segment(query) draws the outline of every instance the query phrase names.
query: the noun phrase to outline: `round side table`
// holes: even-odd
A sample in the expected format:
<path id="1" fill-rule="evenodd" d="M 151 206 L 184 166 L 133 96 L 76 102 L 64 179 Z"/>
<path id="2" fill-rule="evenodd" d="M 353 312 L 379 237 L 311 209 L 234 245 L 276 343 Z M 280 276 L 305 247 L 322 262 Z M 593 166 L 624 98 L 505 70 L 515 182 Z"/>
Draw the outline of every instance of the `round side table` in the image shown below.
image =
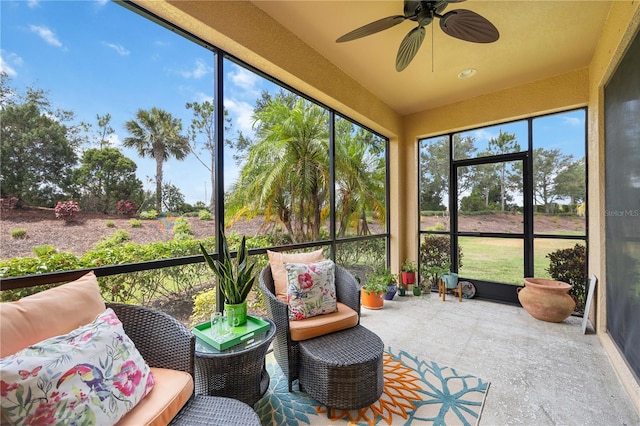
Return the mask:
<path id="1" fill-rule="evenodd" d="M 250 339 L 242 343 L 224 350 L 220 351 L 196 337 L 195 358 L 195 394 L 230 397 L 241 401 L 253 406 L 265 393 L 268 388 L 270 379 L 266 369 L 265 359 L 268 348 L 275 335 L 276 326 L 269 318 L 260 318 L 270 324 L 269 330 L 257 334 Z"/>

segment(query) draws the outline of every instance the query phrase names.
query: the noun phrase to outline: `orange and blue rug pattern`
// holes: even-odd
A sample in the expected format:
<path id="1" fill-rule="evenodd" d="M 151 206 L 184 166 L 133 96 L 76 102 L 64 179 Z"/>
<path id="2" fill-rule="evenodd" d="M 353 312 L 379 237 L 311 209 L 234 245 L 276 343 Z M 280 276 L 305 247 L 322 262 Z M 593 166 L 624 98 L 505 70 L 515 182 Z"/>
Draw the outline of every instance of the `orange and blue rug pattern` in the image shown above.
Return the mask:
<path id="1" fill-rule="evenodd" d="M 402 351 L 395 353 L 389 347 L 384 354 L 384 388 L 382 396 L 373 404 L 362 409 L 349 411 L 333 410 L 328 418 L 326 409 L 304 392 L 300 392 L 294 385 L 294 392 L 289 393 L 286 377 L 271 355 L 268 356 L 267 368 L 271 378 L 270 386 L 264 397 L 256 404 L 255 408 L 264 425 L 324 425 L 329 424 L 368 425 L 478 425 L 488 388 L 490 384 L 475 376 L 462 373 L 453 368 L 443 366 L 431 361 L 426 361 Z"/>

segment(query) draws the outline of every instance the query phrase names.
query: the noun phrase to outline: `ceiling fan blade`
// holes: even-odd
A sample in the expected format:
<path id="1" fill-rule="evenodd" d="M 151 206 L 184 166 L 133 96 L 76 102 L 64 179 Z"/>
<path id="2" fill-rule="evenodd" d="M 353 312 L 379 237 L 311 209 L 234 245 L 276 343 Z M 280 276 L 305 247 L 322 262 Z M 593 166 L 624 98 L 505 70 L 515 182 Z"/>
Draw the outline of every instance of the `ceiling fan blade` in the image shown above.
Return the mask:
<path id="1" fill-rule="evenodd" d="M 419 26 L 409 32 L 402 41 L 397 54 L 396 63 L 396 69 L 399 73 L 408 66 L 418 51 L 425 37 L 426 32 L 424 26 Z"/>
<path id="2" fill-rule="evenodd" d="M 350 41 L 382 31 L 399 24 L 407 18 L 401 15 L 394 15 L 370 23 L 356 29 L 340 37 L 335 41 L 339 43 Z"/>
<path id="3" fill-rule="evenodd" d="M 497 41 L 499 37 L 499 33 L 496 27 L 490 21 L 478 14 L 469 10 L 463 9 L 456 9 L 448 12 L 440 17 L 440 27 L 448 35 L 462 40 L 479 43 L 489 43 Z"/>

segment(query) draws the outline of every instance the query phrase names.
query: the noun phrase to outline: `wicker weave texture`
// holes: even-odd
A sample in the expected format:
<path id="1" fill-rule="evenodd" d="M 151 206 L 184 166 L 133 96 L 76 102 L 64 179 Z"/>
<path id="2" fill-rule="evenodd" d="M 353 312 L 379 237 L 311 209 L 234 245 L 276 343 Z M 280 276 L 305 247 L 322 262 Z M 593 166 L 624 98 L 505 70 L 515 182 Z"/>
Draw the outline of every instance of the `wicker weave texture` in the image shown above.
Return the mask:
<path id="1" fill-rule="evenodd" d="M 268 388 L 270 379 L 265 367 L 265 356 L 277 330 L 274 323 L 267 319 L 271 323 L 270 328 L 265 337 L 256 345 L 240 351 L 234 351 L 215 353 L 207 353 L 195 352 L 195 388 L 196 394 L 230 397 L 244 402 L 252 406 L 262 397 Z"/>
<path id="2" fill-rule="evenodd" d="M 172 420 L 171 425 L 190 426 L 260 426 L 261 422 L 258 416 L 252 408 L 246 404 L 231 398 L 204 396 L 199 395 L 192 398 L 186 407 Z"/>
<path id="3" fill-rule="evenodd" d="M 187 372 L 193 376 L 195 339 L 191 332 L 178 321 L 166 313 L 140 306 L 112 303 L 107 303 L 107 307 L 112 308 L 122 323 L 126 334 L 131 338 L 147 364 L 152 367 L 172 369 Z"/>
<path id="4" fill-rule="evenodd" d="M 106 303 L 107 307 L 112 308 L 122 323 L 126 334 L 130 337 L 145 360 L 151 367 L 172 369 L 187 372 L 193 376 L 194 364 L 195 337 L 184 325 L 166 313 L 140 306 L 114 303 Z M 204 425 L 261 425 L 260 421 L 257 415 L 249 405 L 233 399 L 207 396 L 194 396 L 189 401 L 175 417 L 170 424 L 195 426 Z"/>
<path id="5" fill-rule="evenodd" d="M 330 408 L 344 409 L 348 410 L 359 409 L 370 405 L 379 399 L 384 387 L 383 370 L 383 355 L 384 345 L 380 338 L 374 333 L 359 325 L 353 328 L 300 342 L 300 386 L 316 400 Z"/>
<path id="6" fill-rule="evenodd" d="M 268 264 L 261 272 L 259 278 L 260 286 L 266 305 L 267 315 L 276 325 L 276 335 L 273 343 L 274 355 L 276 360 L 288 379 L 289 391 L 292 391 L 292 383 L 299 377 L 299 343 L 290 339 L 290 335 L 288 311 L 288 305 L 276 297 L 275 286 L 270 266 Z M 358 313 L 358 319 L 360 316 L 360 292 L 358 283 L 350 272 L 336 264 L 335 278 L 336 294 L 337 301 L 345 304 Z"/>

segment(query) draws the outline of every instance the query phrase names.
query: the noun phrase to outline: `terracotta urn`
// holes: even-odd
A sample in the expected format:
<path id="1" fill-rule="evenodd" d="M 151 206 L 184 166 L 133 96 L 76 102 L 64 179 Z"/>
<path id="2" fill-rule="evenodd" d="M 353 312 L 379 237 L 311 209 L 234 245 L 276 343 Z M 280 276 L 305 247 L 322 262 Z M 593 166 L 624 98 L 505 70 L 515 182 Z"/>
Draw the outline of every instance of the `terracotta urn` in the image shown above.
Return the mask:
<path id="1" fill-rule="evenodd" d="M 575 302 L 568 292 L 572 286 L 564 282 L 548 279 L 530 278 L 524 278 L 525 287 L 518 288 L 518 299 L 525 310 L 533 317 L 540 320 L 550 322 L 562 322 L 575 311 Z"/>

